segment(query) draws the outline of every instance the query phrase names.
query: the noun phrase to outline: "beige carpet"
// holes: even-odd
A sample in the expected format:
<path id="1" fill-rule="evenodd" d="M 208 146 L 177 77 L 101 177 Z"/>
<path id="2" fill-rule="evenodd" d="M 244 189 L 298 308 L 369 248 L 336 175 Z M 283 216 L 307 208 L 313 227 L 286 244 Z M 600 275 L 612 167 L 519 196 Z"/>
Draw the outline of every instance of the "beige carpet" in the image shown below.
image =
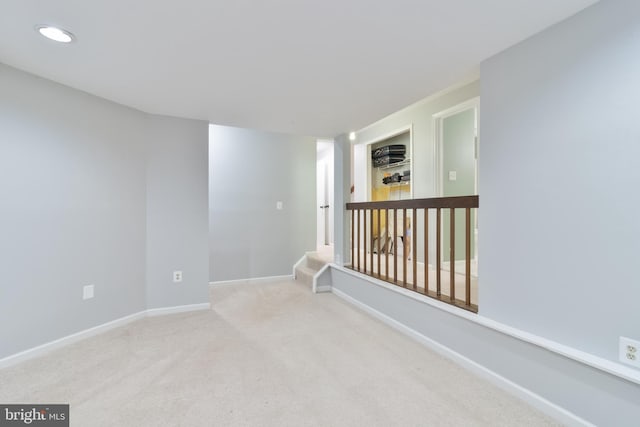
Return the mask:
<path id="1" fill-rule="evenodd" d="M 45 356 L 0 371 L 0 402 L 70 403 L 72 426 L 496 426 L 538 426 L 557 425 L 544 415 L 350 306 L 331 294 L 312 295 L 307 288 L 291 281 L 219 286 L 212 289 L 213 310 L 145 319 L 53 352 Z"/>

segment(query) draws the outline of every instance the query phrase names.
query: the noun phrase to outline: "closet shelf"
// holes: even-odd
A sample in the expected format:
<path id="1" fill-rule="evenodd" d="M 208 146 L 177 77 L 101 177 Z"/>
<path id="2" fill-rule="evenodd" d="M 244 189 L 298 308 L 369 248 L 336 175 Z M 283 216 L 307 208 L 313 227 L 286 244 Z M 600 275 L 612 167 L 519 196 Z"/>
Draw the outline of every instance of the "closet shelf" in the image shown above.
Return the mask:
<path id="1" fill-rule="evenodd" d="M 387 169 L 399 167 L 403 166 L 410 165 L 411 161 L 410 159 L 406 159 L 406 160 L 400 162 L 394 163 L 388 165 L 378 166 L 377 168 L 382 170 Z"/>

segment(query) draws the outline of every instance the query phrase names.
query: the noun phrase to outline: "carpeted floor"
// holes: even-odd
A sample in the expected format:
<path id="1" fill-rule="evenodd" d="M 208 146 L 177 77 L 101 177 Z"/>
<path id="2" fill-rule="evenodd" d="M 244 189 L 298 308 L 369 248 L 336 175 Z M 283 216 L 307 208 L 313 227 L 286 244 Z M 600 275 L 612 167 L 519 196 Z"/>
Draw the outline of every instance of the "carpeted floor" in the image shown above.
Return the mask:
<path id="1" fill-rule="evenodd" d="M 212 310 L 145 319 L 75 344 L 30 361 L 0 371 L 0 403 L 71 403 L 71 426 L 462 426 L 545 426 L 557 424 L 539 412 L 361 312 L 331 294 L 315 295 L 293 280 L 269 283 L 225 285 L 211 288 Z"/>

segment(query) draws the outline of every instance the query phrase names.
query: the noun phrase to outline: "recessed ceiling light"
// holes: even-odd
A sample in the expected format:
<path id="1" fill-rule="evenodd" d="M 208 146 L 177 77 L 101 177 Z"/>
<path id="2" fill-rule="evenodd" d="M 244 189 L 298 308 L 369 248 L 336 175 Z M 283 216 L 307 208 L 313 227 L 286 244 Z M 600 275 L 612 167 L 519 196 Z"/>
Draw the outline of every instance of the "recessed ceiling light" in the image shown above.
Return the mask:
<path id="1" fill-rule="evenodd" d="M 40 34 L 49 39 L 59 42 L 64 43 L 68 43 L 72 42 L 75 38 L 72 33 L 63 29 L 51 26 L 44 25 L 40 25 L 35 28 Z"/>

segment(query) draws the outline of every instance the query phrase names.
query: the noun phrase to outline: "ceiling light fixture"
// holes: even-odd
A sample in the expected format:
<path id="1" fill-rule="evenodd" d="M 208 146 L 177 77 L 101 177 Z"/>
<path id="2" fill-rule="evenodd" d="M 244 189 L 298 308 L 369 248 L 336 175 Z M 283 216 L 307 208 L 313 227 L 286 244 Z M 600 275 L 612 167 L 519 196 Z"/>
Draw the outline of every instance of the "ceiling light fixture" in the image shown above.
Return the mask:
<path id="1" fill-rule="evenodd" d="M 71 32 L 56 27 L 45 25 L 39 25 L 35 28 L 41 35 L 47 38 L 58 42 L 65 43 L 69 43 L 76 39 Z"/>
<path id="2" fill-rule="evenodd" d="M 350 132 L 349 136 L 349 140 L 351 141 L 355 141 L 356 137 L 356 136 L 355 132 Z"/>

